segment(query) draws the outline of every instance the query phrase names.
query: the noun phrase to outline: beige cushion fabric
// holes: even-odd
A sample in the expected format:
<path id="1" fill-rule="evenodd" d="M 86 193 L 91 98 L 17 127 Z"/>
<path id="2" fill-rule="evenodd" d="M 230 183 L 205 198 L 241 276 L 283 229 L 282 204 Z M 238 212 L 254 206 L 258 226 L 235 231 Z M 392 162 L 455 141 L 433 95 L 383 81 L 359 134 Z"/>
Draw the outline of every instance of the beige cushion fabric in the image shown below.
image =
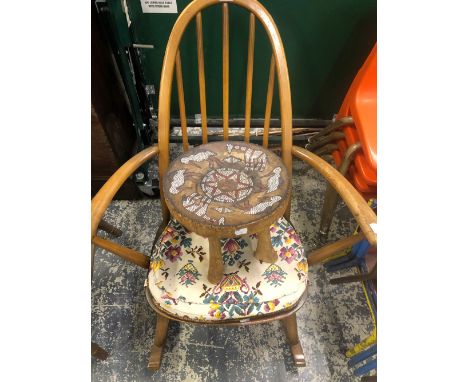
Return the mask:
<path id="1" fill-rule="evenodd" d="M 278 252 L 278 260 L 273 264 L 258 261 L 253 255 L 257 244 L 256 235 L 221 240 L 224 268 L 224 277 L 221 282 L 215 285 L 207 281 L 208 267 L 208 240 L 194 233 L 187 232 L 177 221 L 171 220 L 158 240 L 151 258 L 151 269 L 148 276 L 149 289 L 156 303 L 170 314 L 197 320 L 213 320 L 234 319 L 267 314 L 286 309 L 297 302 L 306 289 L 308 266 L 300 240 L 294 229 L 286 219 L 282 218 L 270 227 L 273 248 Z"/>

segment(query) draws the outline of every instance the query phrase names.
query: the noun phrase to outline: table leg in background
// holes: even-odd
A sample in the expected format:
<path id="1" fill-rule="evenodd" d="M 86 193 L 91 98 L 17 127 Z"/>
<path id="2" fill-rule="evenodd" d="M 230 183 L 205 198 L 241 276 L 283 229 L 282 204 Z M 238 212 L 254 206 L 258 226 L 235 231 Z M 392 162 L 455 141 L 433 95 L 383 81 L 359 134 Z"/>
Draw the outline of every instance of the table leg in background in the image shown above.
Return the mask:
<path id="1" fill-rule="evenodd" d="M 209 262 L 208 281 L 214 284 L 218 283 L 222 280 L 224 273 L 224 265 L 222 260 L 222 256 L 221 245 L 219 238 L 213 237 L 209 237 Z"/>
<path id="2" fill-rule="evenodd" d="M 269 263 L 273 263 L 277 261 L 278 257 L 276 252 L 273 248 L 271 241 L 269 226 L 266 230 L 257 233 L 257 238 L 258 242 L 257 247 L 255 254 L 256 258 L 265 262 Z"/>

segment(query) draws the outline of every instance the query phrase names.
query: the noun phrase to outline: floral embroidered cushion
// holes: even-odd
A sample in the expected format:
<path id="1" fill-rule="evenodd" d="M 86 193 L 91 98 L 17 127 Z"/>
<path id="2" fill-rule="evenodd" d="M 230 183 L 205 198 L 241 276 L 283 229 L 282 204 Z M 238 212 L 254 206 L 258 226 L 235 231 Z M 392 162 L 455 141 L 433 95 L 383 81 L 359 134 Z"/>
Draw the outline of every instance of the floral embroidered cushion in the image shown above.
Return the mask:
<path id="1" fill-rule="evenodd" d="M 270 227 L 272 244 L 278 255 L 278 261 L 272 264 L 261 262 L 253 256 L 258 241 L 254 235 L 247 235 L 235 238 L 221 240 L 224 266 L 224 278 L 216 286 L 207 280 L 209 249 L 208 239 L 189 232 L 175 220 L 171 220 L 156 243 L 151 259 L 151 267 L 148 277 L 149 288 L 156 304 L 170 314 L 202 321 L 243 318 L 280 311 L 294 305 L 303 294 L 307 286 L 307 277 L 308 267 L 301 242 L 293 227 L 284 217 Z"/>

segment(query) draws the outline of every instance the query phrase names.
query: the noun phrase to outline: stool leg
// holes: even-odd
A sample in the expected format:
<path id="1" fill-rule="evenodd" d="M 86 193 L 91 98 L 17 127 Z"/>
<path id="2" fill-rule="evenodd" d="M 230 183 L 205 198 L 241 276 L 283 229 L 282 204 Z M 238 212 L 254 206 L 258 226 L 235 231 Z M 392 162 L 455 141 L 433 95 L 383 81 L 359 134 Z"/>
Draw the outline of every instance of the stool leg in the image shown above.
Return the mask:
<path id="1" fill-rule="evenodd" d="M 327 189 L 325 195 L 324 203 L 322 208 L 319 232 L 319 242 L 324 243 L 327 239 L 333 216 L 337 204 L 338 198 L 337 193 L 333 187 L 328 183 Z M 339 172 L 344 176 L 345 176 L 354 157 L 357 151 L 361 148 L 361 144 L 358 142 L 348 147 L 343 160 L 339 168 Z"/>
<path id="2" fill-rule="evenodd" d="M 294 364 L 299 367 L 306 366 L 305 358 L 303 350 L 298 336 L 297 327 L 296 313 L 294 313 L 281 320 L 284 326 L 288 342 L 293 356 Z"/>
<path id="3" fill-rule="evenodd" d="M 255 257 L 259 260 L 269 263 L 274 263 L 277 261 L 278 257 L 277 253 L 273 248 L 271 241 L 271 237 L 269 228 L 265 229 L 267 230 L 257 233 L 257 248 L 255 253 Z"/>
<path id="4" fill-rule="evenodd" d="M 157 314 L 157 319 L 155 333 L 154 342 L 152 346 L 148 364 L 148 369 L 152 371 L 157 371 L 160 367 L 163 349 L 167 335 L 169 319 L 161 315 Z"/>
<path id="5" fill-rule="evenodd" d="M 215 284 L 219 283 L 222 279 L 224 274 L 224 265 L 222 259 L 222 254 L 220 240 L 214 236 L 209 238 L 209 259 L 208 282 Z"/>

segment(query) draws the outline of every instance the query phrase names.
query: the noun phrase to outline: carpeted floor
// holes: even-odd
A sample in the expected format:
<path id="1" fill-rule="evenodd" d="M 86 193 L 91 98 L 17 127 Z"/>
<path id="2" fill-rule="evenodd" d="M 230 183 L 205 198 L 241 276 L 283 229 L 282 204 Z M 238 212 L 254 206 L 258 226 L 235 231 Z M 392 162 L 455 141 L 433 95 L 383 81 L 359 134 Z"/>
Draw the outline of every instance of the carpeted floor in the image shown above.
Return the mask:
<path id="1" fill-rule="evenodd" d="M 145 270 L 126 262 L 104 250 L 98 249 L 96 253 L 95 269 L 92 290 L 92 340 L 111 353 L 106 361 L 92 360 L 92 381 L 99 381 L 289 381 L 340 381 L 359 381 L 348 367 L 345 351 L 369 335 L 373 326 L 361 284 L 329 285 L 330 275 L 325 272 L 322 266 L 310 267 L 307 301 L 297 314 L 299 335 L 305 354 L 307 367 L 297 369 L 293 364 L 283 329 L 278 321 L 268 324 L 236 328 L 216 328 L 171 322 L 161 368 L 158 372 L 151 373 L 146 368 L 155 328 L 155 314 L 147 303 L 143 288 L 146 275 Z M 124 234 L 115 241 L 149 255 L 156 230 L 161 222 L 160 203 L 158 199 L 138 201 L 114 201 L 104 216 L 106 221 L 124 230 Z M 292 210 L 291 219 L 307 251 L 313 249 L 326 184 L 319 174 L 301 162 L 295 160 L 294 165 Z M 345 205 L 340 200 L 329 236 L 330 241 L 349 235 L 355 227 L 355 222 Z"/>

